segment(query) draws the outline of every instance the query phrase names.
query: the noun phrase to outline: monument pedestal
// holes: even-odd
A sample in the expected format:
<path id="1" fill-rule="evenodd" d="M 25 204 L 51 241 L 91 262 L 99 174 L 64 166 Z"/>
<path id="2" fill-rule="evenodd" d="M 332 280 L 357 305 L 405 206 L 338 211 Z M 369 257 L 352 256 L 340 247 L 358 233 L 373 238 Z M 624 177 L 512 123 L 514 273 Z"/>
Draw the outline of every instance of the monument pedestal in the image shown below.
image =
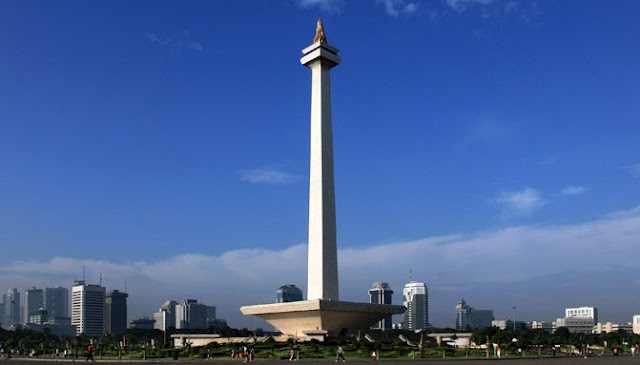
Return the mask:
<path id="1" fill-rule="evenodd" d="M 283 334 L 303 340 L 315 339 L 320 340 L 326 337 L 335 337 L 353 334 L 360 330 L 367 330 L 378 321 L 390 315 L 404 313 L 406 309 L 403 305 L 388 305 L 314 299 L 313 300 L 246 306 L 239 308 L 244 315 L 256 315 L 272 325 Z"/>

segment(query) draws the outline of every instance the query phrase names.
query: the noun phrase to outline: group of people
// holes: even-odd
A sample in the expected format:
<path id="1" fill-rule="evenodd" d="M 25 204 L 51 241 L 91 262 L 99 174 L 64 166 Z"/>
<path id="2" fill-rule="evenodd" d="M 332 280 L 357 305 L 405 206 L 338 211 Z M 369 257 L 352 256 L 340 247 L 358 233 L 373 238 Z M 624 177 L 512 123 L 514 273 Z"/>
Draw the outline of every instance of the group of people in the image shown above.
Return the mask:
<path id="1" fill-rule="evenodd" d="M 4 348 L 0 348 L 0 359 L 4 359 L 5 357 L 5 352 Z M 11 358 L 11 356 L 13 352 L 13 350 L 6 352 L 6 354 L 7 358 Z"/>
<path id="2" fill-rule="evenodd" d="M 494 355 L 494 357 L 499 358 L 501 358 L 501 354 L 502 350 L 500 346 L 494 345 L 493 349 Z"/>
<path id="3" fill-rule="evenodd" d="M 232 348 L 230 351 L 231 360 L 234 360 L 236 358 L 244 358 L 244 362 L 250 362 L 254 361 L 255 353 L 255 351 L 253 347 L 250 348 L 246 346 L 244 346 L 242 351 L 236 351 Z"/>
<path id="4" fill-rule="evenodd" d="M 7 359 L 13 356 L 15 350 L 12 349 L 5 352 L 5 348 L 0 348 L 0 359 L 7 358 Z M 64 349 L 61 355 L 65 358 L 74 358 L 74 353 L 70 350 Z M 87 349 L 87 362 L 90 358 L 93 362 L 93 347 L 91 344 Z M 55 351 L 53 354 L 56 358 L 60 358 L 61 353 L 59 349 L 55 349 Z M 30 356 L 36 356 L 36 351 L 31 349 Z M 17 354 L 20 355 L 20 353 Z"/>
<path id="5" fill-rule="evenodd" d="M 291 348 L 289 361 L 295 361 L 299 360 L 299 351 L 294 351 L 296 350 L 292 349 Z"/>

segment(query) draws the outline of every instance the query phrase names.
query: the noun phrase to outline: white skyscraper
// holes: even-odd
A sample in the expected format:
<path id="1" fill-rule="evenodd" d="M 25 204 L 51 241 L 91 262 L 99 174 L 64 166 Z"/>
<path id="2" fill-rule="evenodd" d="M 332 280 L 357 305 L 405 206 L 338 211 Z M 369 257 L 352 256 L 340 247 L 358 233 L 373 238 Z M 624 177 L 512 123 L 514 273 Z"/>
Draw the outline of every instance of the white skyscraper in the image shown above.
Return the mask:
<path id="1" fill-rule="evenodd" d="M 105 306 L 105 288 L 99 285 L 91 284 L 87 284 L 83 281 L 75 281 L 72 290 L 72 309 L 71 324 L 77 327 L 77 335 L 82 334 L 91 337 L 95 337 L 102 336 L 105 332 L 104 324 Z"/>
<path id="2" fill-rule="evenodd" d="M 404 314 L 404 328 L 409 330 L 416 331 L 427 329 L 429 325 L 428 318 L 428 292 L 426 283 L 411 281 L 406 284 L 403 290 L 403 304 L 407 309 Z"/>

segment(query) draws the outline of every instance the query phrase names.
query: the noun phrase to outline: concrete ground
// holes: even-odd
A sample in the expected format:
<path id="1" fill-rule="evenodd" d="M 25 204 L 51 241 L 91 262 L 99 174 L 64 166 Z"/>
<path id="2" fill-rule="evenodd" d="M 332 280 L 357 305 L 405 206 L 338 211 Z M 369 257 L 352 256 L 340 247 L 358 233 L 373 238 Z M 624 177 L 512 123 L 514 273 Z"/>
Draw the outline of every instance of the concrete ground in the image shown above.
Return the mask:
<path id="1" fill-rule="evenodd" d="M 606 356 L 602 357 L 591 357 L 587 358 L 579 357 L 533 358 L 474 359 L 454 359 L 396 360 L 388 360 L 384 359 L 377 361 L 383 365 L 408 365 L 412 364 L 419 365 L 460 365 L 464 364 L 479 365 L 566 365 L 595 365 L 640 364 L 640 357 L 622 356 L 617 357 Z M 132 363 L 142 364 L 167 363 L 178 365 L 211 365 L 215 364 L 234 365 L 245 365 L 241 360 L 177 360 L 164 359 L 160 360 L 95 360 L 101 365 Z M 60 365 L 70 365 L 74 363 L 86 364 L 85 360 L 79 360 L 31 359 L 14 358 L 0 360 L 0 364 L 7 365 L 11 362 L 21 365 L 39 365 L 60 363 Z M 278 364 L 282 365 L 289 361 L 281 360 L 267 360 L 255 359 L 256 365 Z M 333 360 L 303 360 L 297 361 L 314 365 L 327 364 L 336 364 Z M 347 360 L 347 363 L 353 363 L 362 365 L 373 363 L 369 360 Z"/>

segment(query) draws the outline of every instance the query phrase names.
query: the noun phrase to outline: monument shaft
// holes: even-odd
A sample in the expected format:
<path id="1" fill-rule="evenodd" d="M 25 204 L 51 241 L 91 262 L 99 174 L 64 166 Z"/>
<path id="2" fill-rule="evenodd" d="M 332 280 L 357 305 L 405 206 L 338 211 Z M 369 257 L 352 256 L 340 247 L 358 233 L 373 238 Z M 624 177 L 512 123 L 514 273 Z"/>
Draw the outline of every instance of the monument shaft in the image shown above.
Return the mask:
<path id="1" fill-rule="evenodd" d="M 330 69 L 339 64 L 340 60 L 337 54 L 338 50 L 328 45 L 324 42 L 317 42 L 302 51 L 305 55 L 300 61 L 312 70 L 311 113 L 310 174 L 309 207 L 308 268 L 308 288 L 307 299 L 339 300 L 338 285 L 335 199 L 332 130 L 330 76 Z"/>

